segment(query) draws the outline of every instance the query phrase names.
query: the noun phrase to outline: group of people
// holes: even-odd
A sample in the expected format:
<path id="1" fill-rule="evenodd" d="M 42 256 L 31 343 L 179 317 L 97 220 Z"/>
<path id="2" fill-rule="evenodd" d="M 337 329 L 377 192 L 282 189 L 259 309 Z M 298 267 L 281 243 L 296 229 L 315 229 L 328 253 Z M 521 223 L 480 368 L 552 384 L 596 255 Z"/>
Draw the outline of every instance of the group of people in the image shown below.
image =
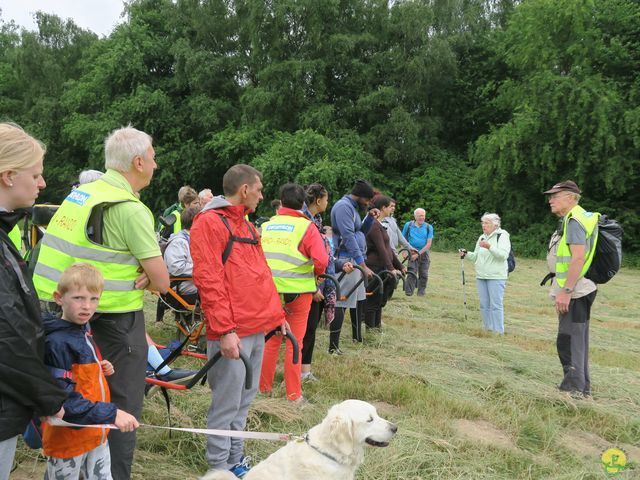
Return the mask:
<path id="1" fill-rule="evenodd" d="M 72 190 L 54 215 L 42 240 L 33 279 L 11 235 L 25 208 L 32 206 L 45 183 L 43 176 L 44 145 L 15 124 L 0 125 L 0 437 L 0 480 L 8 479 L 19 435 L 33 419 L 56 417 L 77 425 L 115 423 L 119 430 L 105 431 L 43 424 L 47 478 L 129 479 L 142 407 L 149 342 L 145 332 L 143 301 L 144 289 L 165 293 L 170 287 L 167 266 L 161 252 L 151 211 L 140 201 L 139 194 L 150 183 L 157 165 L 151 136 L 130 126 L 114 130 L 105 140 L 105 174 Z M 381 311 L 393 287 L 368 296 L 361 278 L 386 271 L 390 283 L 406 272 L 396 248 L 402 246 L 419 281 L 405 282 L 405 294 L 425 294 L 434 228 L 425 222 L 425 211 L 418 208 L 401 233 L 393 217 L 395 202 L 362 180 L 356 181 L 351 192 L 335 202 L 330 212 L 331 229 L 322 225 L 322 214 L 328 208 L 329 192 L 320 184 L 282 186 L 278 213 L 262 225 L 260 233 L 247 219 L 262 199 L 262 174 L 249 165 L 234 165 L 223 175 L 223 194 L 193 206 L 186 195 L 181 201 L 180 226 L 168 244 L 187 244 L 192 265 L 193 293 L 198 295 L 207 325 L 207 352 L 210 359 L 220 351 L 222 358 L 208 373 L 212 401 L 207 417 L 208 429 L 244 430 L 250 405 L 258 392 L 271 393 L 278 350 L 285 334 L 297 336 L 303 365 L 292 364 L 293 349 L 289 343 L 285 355 L 285 379 L 287 400 L 303 403 L 302 378 L 310 378 L 315 332 L 323 309 L 330 326 L 329 353 L 340 355 L 340 334 L 346 310 L 350 309 L 354 342 L 362 341 L 361 323 L 373 329 L 382 327 Z M 563 220 L 550 244 L 549 265 L 556 275 L 553 293 L 559 318 L 558 351 L 565 374 L 561 390 L 589 395 L 588 352 L 589 313 L 596 287 L 583 277 L 593 257 L 595 222 L 578 204 L 580 191 L 574 182 L 561 182 L 547 192 L 552 211 Z M 478 265 L 480 288 L 484 289 L 483 318 L 487 327 L 501 321 L 493 306 L 493 295 L 503 295 L 505 279 L 502 274 L 509 238 L 499 227 L 499 217 L 483 216 L 483 233 L 474 251 L 465 254 Z M 206 458 L 211 469 L 231 470 L 239 479 L 250 469 L 241 438 L 208 436 Z M 341 274 L 340 291 L 354 294 L 337 296 L 329 280 L 318 281 L 324 272 Z M 255 382 L 245 390 L 245 374 L 240 352 L 247 358 Z M 279 333 L 265 344 L 265 333 L 276 329 Z M 359 211 L 369 208 L 363 219 Z"/>

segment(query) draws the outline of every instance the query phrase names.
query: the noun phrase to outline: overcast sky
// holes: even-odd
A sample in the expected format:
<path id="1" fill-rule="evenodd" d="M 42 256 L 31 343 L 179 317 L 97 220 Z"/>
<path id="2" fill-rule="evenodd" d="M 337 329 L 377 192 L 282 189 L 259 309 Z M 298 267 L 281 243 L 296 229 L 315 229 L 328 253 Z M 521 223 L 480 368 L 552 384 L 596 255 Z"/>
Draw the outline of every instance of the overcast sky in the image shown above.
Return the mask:
<path id="1" fill-rule="evenodd" d="M 123 9 L 123 0 L 0 0 L 1 18 L 6 22 L 13 20 L 19 25 L 31 30 L 35 30 L 35 24 L 33 20 L 33 14 L 39 10 L 56 15 L 64 19 L 71 18 L 78 26 L 92 31 L 100 35 L 109 35 L 115 25 L 121 21 L 120 15 Z"/>

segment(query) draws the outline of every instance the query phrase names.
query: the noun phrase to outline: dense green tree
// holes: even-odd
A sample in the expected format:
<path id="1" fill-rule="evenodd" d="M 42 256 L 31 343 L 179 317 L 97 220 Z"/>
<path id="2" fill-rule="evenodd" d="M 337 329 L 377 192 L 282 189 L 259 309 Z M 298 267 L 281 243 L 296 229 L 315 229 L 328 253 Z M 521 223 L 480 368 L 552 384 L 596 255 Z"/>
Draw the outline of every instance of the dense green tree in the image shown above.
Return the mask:
<path id="1" fill-rule="evenodd" d="M 0 117 L 18 122 L 48 143 L 46 171 L 49 186 L 41 199 L 58 202 L 68 190 L 68 184 L 82 168 L 103 168 L 103 140 L 111 130 L 129 123 L 152 134 L 160 168 L 142 198 L 157 212 L 173 201 L 181 184 L 220 191 L 222 174 L 234 163 L 251 163 L 264 170 L 266 195 L 273 198 L 283 181 L 323 182 L 334 200 L 348 191 L 354 178 L 365 177 L 399 200 L 399 214 L 408 217 L 415 206 L 425 206 L 439 233 L 440 245 L 471 241 L 477 234 L 477 217 L 487 209 L 499 212 L 522 254 L 540 255 L 552 221 L 540 192 L 558 179 L 573 178 L 585 189 L 585 206 L 612 214 L 626 225 L 626 250 L 640 252 L 640 222 L 637 212 L 640 159 L 640 3 L 631 0 L 246 0 L 132 0 L 125 3 L 125 21 L 103 39 L 53 15 L 36 13 L 37 29 L 30 32 L 0 20 Z"/>
<path id="2" fill-rule="evenodd" d="M 581 0 L 533 0 L 519 5 L 502 36 L 499 51 L 514 73 L 500 85 L 495 100 L 496 107 L 510 111 L 510 118 L 504 124 L 496 125 L 489 134 L 481 136 L 474 145 L 472 157 L 478 168 L 478 178 L 486 192 L 485 200 L 490 207 L 505 205 L 510 223 L 520 227 L 543 220 L 547 214 L 540 192 L 556 181 L 572 178 L 583 188 L 587 206 L 620 217 L 627 229 L 627 245 L 637 250 L 640 225 L 634 205 L 639 202 L 640 140 L 639 117 L 640 3 L 622 0 L 585 1 Z"/>

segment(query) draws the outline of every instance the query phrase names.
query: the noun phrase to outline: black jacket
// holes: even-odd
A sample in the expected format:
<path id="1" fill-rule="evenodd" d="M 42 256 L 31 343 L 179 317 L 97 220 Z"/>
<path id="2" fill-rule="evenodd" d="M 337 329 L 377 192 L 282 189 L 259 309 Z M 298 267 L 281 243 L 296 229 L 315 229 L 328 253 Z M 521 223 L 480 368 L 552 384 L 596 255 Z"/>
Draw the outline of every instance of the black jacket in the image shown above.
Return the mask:
<path id="1" fill-rule="evenodd" d="M 55 414 L 62 406 L 67 393 L 58 386 L 44 363 L 44 333 L 39 305 L 35 290 L 24 261 L 9 239 L 8 234 L 21 216 L 17 213 L 0 212 L 0 442 L 22 433 L 33 415 L 46 416 Z"/>

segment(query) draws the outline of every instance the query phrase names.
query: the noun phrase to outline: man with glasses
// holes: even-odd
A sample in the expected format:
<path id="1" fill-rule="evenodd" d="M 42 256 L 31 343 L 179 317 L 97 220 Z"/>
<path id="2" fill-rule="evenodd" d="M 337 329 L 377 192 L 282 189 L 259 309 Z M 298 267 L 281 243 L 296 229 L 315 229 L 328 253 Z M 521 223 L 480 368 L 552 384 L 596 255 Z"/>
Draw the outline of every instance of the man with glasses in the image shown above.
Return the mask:
<path id="1" fill-rule="evenodd" d="M 597 230 L 598 214 L 586 211 L 578 205 L 581 191 L 574 181 L 568 180 L 555 185 L 543 193 L 547 196 L 551 212 L 560 218 L 557 229 L 552 236 L 549 246 L 547 261 L 550 273 L 554 275 L 550 296 L 555 300 L 555 308 L 559 318 L 557 341 L 557 351 L 565 376 L 559 386 L 560 391 L 568 392 L 573 398 L 583 398 L 590 395 L 590 382 L 588 362 L 590 310 L 597 293 L 596 284 L 584 276 L 592 262 L 597 238 Z"/>

